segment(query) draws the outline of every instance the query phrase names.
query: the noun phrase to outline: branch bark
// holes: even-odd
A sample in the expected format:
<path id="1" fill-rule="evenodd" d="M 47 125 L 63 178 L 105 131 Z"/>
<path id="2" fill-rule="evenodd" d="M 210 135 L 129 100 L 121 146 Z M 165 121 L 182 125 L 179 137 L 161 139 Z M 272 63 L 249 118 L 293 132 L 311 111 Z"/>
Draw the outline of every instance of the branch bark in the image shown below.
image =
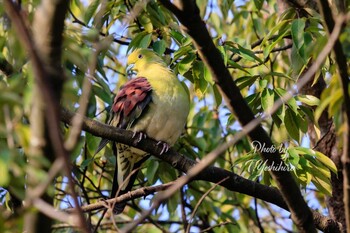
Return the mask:
<path id="1" fill-rule="evenodd" d="M 155 186 L 143 187 L 129 192 L 114 198 L 112 198 L 105 200 L 99 201 L 95 203 L 83 206 L 82 205 L 82 210 L 85 212 L 90 212 L 92 211 L 101 209 L 106 208 L 113 210 L 113 206 L 117 203 L 127 202 L 127 201 L 142 197 L 145 197 L 156 192 L 162 191 L 167 189 L 172 185 L 173 185 L 175 181 L 173 181 L 168 183 Z M 69 208 L 64 210 L 68 212 L 73 212 L 75 208 Z"/>
<path id="2" fill-rule="evenodd" d="M 345 226 L 345 217 L 343 197 L 343 170 L 341 160 L 342 149 L 339 145 L 339 139 L 336 134 L 336 130 L 332 119 L 325 109 L 317 122 L 321 133 L 320 138 L 317 134 L 315 130 L 314 122 L 309 122 L 308 133 L 311 145 L 316 150 L 321 152 L 331 158 L 335 164 L 338 170 L 337 174 L 331 174 L 332 196 L 326 198 L 326 201 L 330 217 Z M 323 74 L 318 77 L 315 77 L 307 83 L 304 87 L 300 89 L 300 93 L 314 96 L 320 98 L 323 91 L 327 86 Z M 309 13 L 305 11 L 304 7 L 315 7 L 314 10 L 319 12 L 319 8 L 317 8 L 317 2 L 316 0 L 308 1 L 312 4 L 306 5 L 296 5 L 295 1 L 285 0 L 279 0 L 277 1 L 279 8 L 279 14 L 281 14 L 290 7 L 294 7 L 298 12 L 298 17 L 310 17 Z M 313 62 L 311 60 L 304 72 L 306 72 Z M 287 43 L 291 43 L 289 39 L 286 39 Z M 294 58 L 290 56 L 291 61 Z M 315 79 L 318 82 L 314 83 Z M 341 9 L 340 12 L 344 12 Z M 314 109 L 316 109 L 315 105 Z"/>
<path id="3" fill-rule="evenodd" d="M 185 30 L 192 38 L 200 56 L 212 73 L 213 79 L 218 86 L 231 112 L 236 115 L 243 127 L 256 118 L 241 94 L 239 89 L 235 84 L 228 70 L 225 66 L 220 53 L 214 44 L 205 24 L 200 17 L 199 10 L 195 1 L 178 1 L 176 6 L 167 0 L 161 0 L 161 3 L 171 11 L 172 11 L 183 25 Z M 301 194 L 299 188 L 291 175 L 288 171 L 270 171 L 271 175 L 276 182 L 291 213 L 293 221 L 301 232 L 310 233 L 316 231 L 313 221 L 312 214 Z M 248 134 L 252 141 L 258 141 L 268 147 L 273 147 L 273 143 L 268 135 L 260 124 Z M 279 153 L 268 153 L 264 152 L 260 155 L 268 165 L 277 164 L 284 164 Z"/>
<path id="4" fill-rule="evenodd" d="M 346 228 L 344 225 L 344 231 L 350 232 L 350 145 L 349 147 L 350 139 L 349 129 L 350 125 L 350 102 L 349 89 L 350 85 L 349 75 L 347 69 L 347 60 L 342 48 L 341 41 L 337 39 L 333 48 L 334 53 L 337 66 L 343 91 L 343 115 L 344 121 L 343 140 L 342 142 L 343 146 L 343 150 L 341 159 L 343 171 L 343 191 L 344 199 L 345 218 Z M 334 14 L 332 14 L 332 11 L 329 5 L 328 1 L 322 1 L 318 0 L 318 5 L 324 20 L 325 27 L 329 35 L 334 30 L 335 24 Z"/>
<path id="5" fill-rule="evenodd" d="M 153 155 L 170 164 L 175 168 L 186 174 L 194 165 L 198 163 L 190 159 L 170 148 L 168 152 L 161 155 L 162 146 L 158 145 L 156 141 L 150 138 L 143 139 L 142 141 L 137 144 L 134 143 L 133 132 L 117 128 L 83 117 L 83 122 L 82 129 L 96 136 L 101 137 L 115 141 L 141 149 Z M 266 186 L 244 178 L 236 174 L 220 168 L 212 166 L 210 166 L 200 172 L 193 180 L 199 180 L 208 181 L 216 184 L 227 177 L 229 178 L 219 185 L 233 192 L 239 192 L 262 200 L 276 205 L 284 209 L 289 211 L 288 207 L 282 197 L 278 189 Z M 325 232 L 340 232 L 340 228 L 339 224 L 330 218 L 326 217 L 315 211 L 313 211 L 313 218 L 317 228 Z M 67 124 L 70 124 L 75 114 L 63 108 L 61 112 L 62 121 Z"/>

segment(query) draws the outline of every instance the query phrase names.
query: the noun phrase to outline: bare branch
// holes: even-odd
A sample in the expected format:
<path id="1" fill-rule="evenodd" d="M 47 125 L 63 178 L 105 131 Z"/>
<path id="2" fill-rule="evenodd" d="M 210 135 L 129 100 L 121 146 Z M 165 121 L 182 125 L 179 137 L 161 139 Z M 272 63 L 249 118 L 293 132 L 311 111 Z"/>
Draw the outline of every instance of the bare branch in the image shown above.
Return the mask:
<path id="1" fill-rule="evenodd" d="M 138 198 L 147 196 L 156 192 L 162 191 L 167 189 L 177 181 L 173 181 L 168 183 L 155 186 L 144 187 L 131 191 L 127 193 L 114 198 L 112 198 L 105 200 L 100 201 L 96 203 L 91 204 L 84 206 L 81 207 L 84 212 L 88 212 L 101 209 L 104 208 L 113 209 L 113 205 L 131 200 Z M 66 209 L 65 211 L 69 212 L 73 212 L 75 210 L 71 208 L 72 209 Z"/>
<path id="2" fill-rule="evenodd" d="M 209 195 L 209 193 L 213 190 L 220 184 L 229 178 L 227 177 L 223 179 L 214 185 L 203 194 L 202 196 L 198 201 L 194 209 L 191 214 L 190 218 L 188 222 L 188 225 L 185 232 L 188 233 L 190 232 L 191 224 L 191 222 L 194 217 L 196 213 L 198 208 L 204 200 L 205 197 Z"/>
<path id="3" fill-rule="evenodd" d="M 79 219 L 79 215 L 78 217 L 77 214 L 68 214 L 64 212 L 60 211 L 57 211 L 57 210 L 53 208 L 53 206 L 47 203 L 41 199 L 39 198 L 37 198 L 33 200 L 33 206 L 34 206 L 39 210 L 46 215 L 51 218 L 62 222 L 67 223 L 72 226 L 78 227 L 77 223 Z"/>

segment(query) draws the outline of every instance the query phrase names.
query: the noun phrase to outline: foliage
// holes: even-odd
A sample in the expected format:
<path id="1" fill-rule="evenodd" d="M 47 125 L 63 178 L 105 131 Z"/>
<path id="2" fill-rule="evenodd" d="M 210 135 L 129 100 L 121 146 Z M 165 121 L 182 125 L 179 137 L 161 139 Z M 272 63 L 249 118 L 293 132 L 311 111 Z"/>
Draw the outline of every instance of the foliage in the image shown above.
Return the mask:
<path id="1" fill-rule="evenodd" d="M 95 53 L 95 44 L 104 45 L 98 56 L 95 75 L 91 77 L 92 89 L 89 99 L 87 116 L 102 122 L 106 121 L 109 107 L 118 88 L 129 79 L 125 69 L 125 55 L 136 48 L 149 48 L 164 56 L 169 65 L 189 89 L 192 103 L 187 125 L 182 137 L 175 146 L 179 152 L 193 159 L 201 159 L 209 152 L 226 141 L 240 130 L 239 122 L 228 110 L 208 68 L 200 58 L 191 39 L 182 29 L 177 19 L 159 1 L 108 1 L 102 6 L 100 0 L 83 1 L 73 0 L 70 5 L 70 12 L 67 16 L 64 36 L 62 64 L 67 78 L 64 88 L 61 105 L 73 111 L 77 111 L 79 99 L 83 91 L 82 87 Z M 310 8 L 308 17 L 299 17 L 297 9 L 290 8 L 283 12 L 276 11 L 276 1 L 217 1 L 197 0 L 200 12 L 227 67 L 249 106 L 257 117 L 269 113 L 273 104 L 293 87 L 312 61 L 320 52 L 327 39 L 319 14 Z M 1 213 L 0 232 L 21 232 L 23 218 L 12 219 L 8 217 L 11 211 L 9 193 L 1 190 L 10 191 L 21 199 L 25 198 L 25 173 L 34 171 L 40 180 L 45 180 L 50 162 L 40 157 L 44 169 L 32 171 L 26 162 L 26 156 L 30 151 L 31 135 L 28 117 L 31 110 L 31 100 L 36 94 L 33 90 L 33 74 L 30 61 L 5 13 L 1 8 L 0 39 L 0 62 L 6 61 L 14 68 L 11 74 L 0 73 L 0 188 Z M 324 197 L 331 195 L 331 172 L 336 173 L 337 169 L 332 161 L 325 155 L 311 148 L 308 132 L 309 127 L 313 127 L 321 138 L 318 122 L 324 110 L 333 118 L 340 133 L 343 129 L 341 112 L 342 92 L 334 62 L 330 55 L 312 81 L 316 83 L 320 73 L 324 75 L 327 86 L 320 98 L 310 95 L 298 93 L 262 122 L 278 149 L 281 145 L 284 161 L 292 168 L 292 173 L 307 197 L 317 197 L 318 207 L 323 211 Z M 191 222 L 192 228 L 197 230 L 216 225 L 215 232 L 258 232 L 260 223 L 267 233 L 294 228 L 287 213 L 258 200 L 257 205 L 254 198 L 217 187 L 203 200 Z M 93 156 L 100 139 L 88 133 L 82 133 L 77 144 L 71 154 L 71 161 L 74 166 L 73 172 L 81 204 L 85 205 L 109 196 L 115 160 L 110 146 Z M 158 232 L 163 229 L 173 232 L 183 230 L 197 203 L 213 184 L 203 181 L 195 181 L 187 185 L 151 215 L 149 221 L 138 226 L 137 231 Z M 221 155 L 214 165 L 268 185 L 275 184 L 262 165 L 257 148 L 245 136 L 241 141 Z M 173 181 L 182 174 L 164 162 L 152 157 L 144 165 L 134 188 Z M 154 196 L 133 200 L 123 214 L 114 218 L 115 223 L 120 227 L 136 218 L 143 209 L 148 209 Z M 65 177 L 56 177 L 54 190 L 49 188 L 48 193 L 55 196 L 55 207 L 61 209 L 70 207 L 72 203 Z M 22 3 L 27 15 L 28 24 L 32 21 L 38 2 L 29 0 Z M 115 228 L 110 217 L 101 223 L 101 233 Z M 89 214 L 91 223 L 96 225 L 101 215 L 100 210 Z M 345 29 L 341 37 L 348 48 L 349 28 Z M 55 224 L 56 232 L 66 232 L 67 228 Z M 70 128 L 62 124 L 63 134 L 68 135 Z"/>

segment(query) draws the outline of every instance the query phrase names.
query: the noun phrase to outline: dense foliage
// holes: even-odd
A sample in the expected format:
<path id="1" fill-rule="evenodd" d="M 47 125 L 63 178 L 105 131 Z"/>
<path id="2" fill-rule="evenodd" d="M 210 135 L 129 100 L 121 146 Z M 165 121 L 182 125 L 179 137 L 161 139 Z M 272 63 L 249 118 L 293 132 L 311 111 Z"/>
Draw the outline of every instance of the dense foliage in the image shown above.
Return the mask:
<path id="1" fill-rule="evenodd" d="M 268 116 L 261 123 L 275 144 L 275 148 L 266 148 L 258 142 L 253 142 L 246 136 L 218 157 L 213 165 L 268 186 L 276 186 L 259 154 L 264 149 L 278 149 L 298 185 L 309 206 L 327 216 L 326 198 L 332 195 L 331 176 L 336 177 L 339 168 L 338 161 L 333 162 L 326 150 L 319 149 L 318 145 L 327 133 L 322 123 L 326 113 L 326 121 L 333 120 L 338 143 L 331 148 L 336 151 L 342 147 L 342 135 L 347 129 L 342 110 L 343 94 L 337 66 L 333 56 L 329 55 L 312 78 L 308 87 L 317 91 L 300 90 L 271 114 L 272 105 L 287 93 L 297 88 L 296 84 L 318 57 L 328 40 L 329 34 L 323 26 L 323 19 L 317 8 L 280 7 L 279 1 L 223 1 L 197 0 L 200 14 L 236 84 L 256 117 Z M 98 0 L 84 1 L 72 0 L 66 16 L 62 48 L 62 61 L 57 61 L 64 69 L 65 82 L 60 102 L 63 107 L 73 112 L 79 109 L 87 80 L 91 83 L 86 116 L 105 123 L 115 93 L 131 76 L 126 73 L 125 60 L 128 53 L 137 48 L 149 48 L 160 54 L 188 88 L 191 100 L 191 111 L 182 136 L 174 147 L 178 152 L 193 160 L 200 160 L 217 147 L 230 140 L 242 127 L 235 116 L 228 109 L 209 69 L 200 57 L 192 39 L 186 33 L 175 16 L 158 1 L 102 1 Z M 28 200 L 28 195 L 26 174 L 32 173 L 40 184 L 50 179 L 45 191 L 48 196 L 54 197 L 54 207 L 61 210 L 74 206 L 67 177 L 63 173 L 53 179 L 49 175 L 54 161 L 48 156 L 36 157 L 37 166 L 27 162 L 27 155 L 33 153 L 31 147 L 34 139 L 29 116 L 39 90 L 34 88 L 34 75 L 31 60 L 5 10 L 1 8 L 0 35 L 0 150 L 0 232 L 22 232 L 25 213 L 33 210 L 30 203 L 15 216 L 13 199 Z M 193 181 L 184 186 L 136 227 L 136 231 L 159 232 L 197 231 L 204 230 L 219 232 L 284 232 L 296 230 L 287 211 L 254 197 L 230 191 L 223 187 L 206 181 Z M 81 206 L 87 205 L 109 197 L 113 175 L 115 159 L 110 146 L 94 156 L 100 138 L 83 130 L 70 155 L 74 182 Z M 99 209 L 85 214 L 92 226 L 99 224 L 98 232 L 113 232 L 138 218 L 144 209 L 149 209 L 155 196 L 150 195 L 129 201 L 123 214 L 116 216 Z M 143 166 L 134 188 L 171 182 L 184 174 L 157 157 L 151 157 Z M 26 24 L 30 27 L 40 1 L 35 0 L 21 1 L 21 8 Z M 349 27 L 345 26 L 339 38 L 348 60 L 350 42 Z M 57 221 L 52 226 L 55 232 L 65 232 L 73 230 L 69 224 Z M 67 139 L 72 127 L 61 122 L 62 135 Z M 316 89 L 321 78 L 327 85 L 322 89 Z"/>

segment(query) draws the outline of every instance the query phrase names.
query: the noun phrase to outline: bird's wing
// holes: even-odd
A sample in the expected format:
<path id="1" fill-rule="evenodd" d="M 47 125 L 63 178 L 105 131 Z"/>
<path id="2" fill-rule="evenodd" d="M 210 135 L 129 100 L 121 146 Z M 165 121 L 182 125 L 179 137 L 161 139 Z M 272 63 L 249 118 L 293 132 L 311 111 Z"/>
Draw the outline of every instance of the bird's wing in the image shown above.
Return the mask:
<path id="1" fill-rule="evenodd" d="M 138 77 L 127 82 L 120 90 L 115 98 L 113 106 L 111 110 L 115 116 L 111 118 L 110 124 L 115 126 L 119 128 L 129 129 L 135 121 L 139 118 L 146 108 L 151 101 L 152 88 L 150 84 L 145 77 Z"/>
<path id="2" fill-rule="evenodd" d="M 151 97 L 152 89 L 150 84 L 145 77 L 138 77 L 129 81 L 124 85 L 121 88 L 115 98 L 111 110 L 109 119 L 107 123 L 113 126 L 124 129 L 129 129 L 141 115 L 142 113 L 146 111 L 147 106 L 151 101 Z M 95 153 L 96 154 L 108 144 L 109 140 L 107 139 L 102 139 Z"/>
<path id="3" fill-rule="evenodd" d="M 152 94 L 152 87 L 145 77 L 139 77 L 131 80 L 122 86 L 115 98 L 111 111 L 111 115 L 108 124 L 123 129 L 130 129 L 147 110 L 148 105 L 152 99 L 151 92 Z M 140 150 L 126 145 L 113 143 L 112 148 L 117 160 L 115 169 L 112 189 L 111 194 L 112 199 L 118 194 L 118 196 L 127 192 L 130 191 L 138 173 L 138 169 L 146 158 L 147 159 L 148 155 Z M 117 215 L 122 212 L 126 203 L 119 203 L 114 206 L 114 211 Z M 102 139 L 98 148 L 97 151 L 101 150 L 109 141 L 108 139 Z"/>

